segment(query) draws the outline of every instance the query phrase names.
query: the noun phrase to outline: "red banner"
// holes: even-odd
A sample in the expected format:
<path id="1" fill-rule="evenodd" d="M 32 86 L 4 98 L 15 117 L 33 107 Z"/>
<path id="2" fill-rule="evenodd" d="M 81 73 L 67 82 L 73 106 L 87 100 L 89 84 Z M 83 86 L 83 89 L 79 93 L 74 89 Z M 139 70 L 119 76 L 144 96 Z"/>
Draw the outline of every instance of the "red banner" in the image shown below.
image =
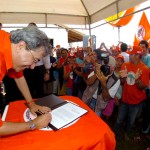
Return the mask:
<path id="1" fill-rule="evenodd" d="M 138 26 L 137 31 L 134 38 L 134 41 L 133 45 L 137 46 L 141 40 L 145 40 L 149 41 L 150 39 L 150 25 L 147 18 L 145 13 L 143 12 L 141 19 Z"/>

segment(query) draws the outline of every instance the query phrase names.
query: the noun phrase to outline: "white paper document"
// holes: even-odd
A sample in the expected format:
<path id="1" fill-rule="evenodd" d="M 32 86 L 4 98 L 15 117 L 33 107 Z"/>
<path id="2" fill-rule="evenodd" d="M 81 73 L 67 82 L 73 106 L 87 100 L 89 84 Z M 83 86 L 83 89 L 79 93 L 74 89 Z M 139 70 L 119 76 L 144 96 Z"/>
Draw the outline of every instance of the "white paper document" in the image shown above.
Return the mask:
<path id="1" fill-rule="evenodd" d="M 67 125 L 77 119 L 83 115 L 88 112 L 88 111 L 72 103 L 69 102 L 65 104 L 53 110 L 52 109 L 51 115 L 52 113 L 52 120 L 50 124 L 56 128 L 59 129 Z"/>

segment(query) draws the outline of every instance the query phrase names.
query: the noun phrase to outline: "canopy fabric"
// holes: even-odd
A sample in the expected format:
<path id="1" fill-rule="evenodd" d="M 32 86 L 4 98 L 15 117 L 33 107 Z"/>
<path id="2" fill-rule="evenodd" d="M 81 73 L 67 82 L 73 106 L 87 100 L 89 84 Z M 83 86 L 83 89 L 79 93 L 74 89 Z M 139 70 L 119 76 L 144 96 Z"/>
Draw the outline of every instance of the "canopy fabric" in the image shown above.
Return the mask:
<path id="1" fill-rule="evenodd" d="M 68 32 L 68 43 L 74 42 L 78 42 L 83 40 L 83 36 L 85 36 L 85 34 L 80 32 L 73 29 L 69 29 L 67 26 L 63 25 L 57 25 L 58 27 L 66 29 Z"/>
<path id="2" fill-rule="evenodd" d="M 34 22 L 38 24 L 68 24 L 81 25 L 92 24 L 96 22 L 106 18 L 119 12 L 135 6 L 147 0 L 0 0 L 0 21 L 4 24 L 27 24 L 30 22 Z"/>

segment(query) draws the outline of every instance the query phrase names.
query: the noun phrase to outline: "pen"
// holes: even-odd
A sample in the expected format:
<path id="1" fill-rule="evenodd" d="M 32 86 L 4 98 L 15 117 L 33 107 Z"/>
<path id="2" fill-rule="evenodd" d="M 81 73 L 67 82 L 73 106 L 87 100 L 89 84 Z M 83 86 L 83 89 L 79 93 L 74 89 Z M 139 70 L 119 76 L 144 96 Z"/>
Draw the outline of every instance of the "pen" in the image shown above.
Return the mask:
<path id="1" fill-rule="evenodd" d="M 39 109 L 36 113 L 38 117 L 39 116 L 45 113 L 42 113 Z"/>

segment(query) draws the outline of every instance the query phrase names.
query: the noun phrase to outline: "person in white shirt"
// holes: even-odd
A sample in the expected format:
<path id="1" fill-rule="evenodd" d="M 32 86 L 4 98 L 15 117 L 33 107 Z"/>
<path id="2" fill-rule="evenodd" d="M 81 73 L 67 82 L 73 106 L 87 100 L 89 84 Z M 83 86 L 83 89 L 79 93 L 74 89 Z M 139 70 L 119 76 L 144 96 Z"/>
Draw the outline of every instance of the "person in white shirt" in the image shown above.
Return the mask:
<path id="1" fill-rule="evenodd" d="M 127 49 L 128 47 L 126 43 L 122 43 L 120 47 L 121 53 L 121 54 L 124 58 L 125 63 L 126 62 L 129 62 L 129 54 L 127 53 Z"/>

